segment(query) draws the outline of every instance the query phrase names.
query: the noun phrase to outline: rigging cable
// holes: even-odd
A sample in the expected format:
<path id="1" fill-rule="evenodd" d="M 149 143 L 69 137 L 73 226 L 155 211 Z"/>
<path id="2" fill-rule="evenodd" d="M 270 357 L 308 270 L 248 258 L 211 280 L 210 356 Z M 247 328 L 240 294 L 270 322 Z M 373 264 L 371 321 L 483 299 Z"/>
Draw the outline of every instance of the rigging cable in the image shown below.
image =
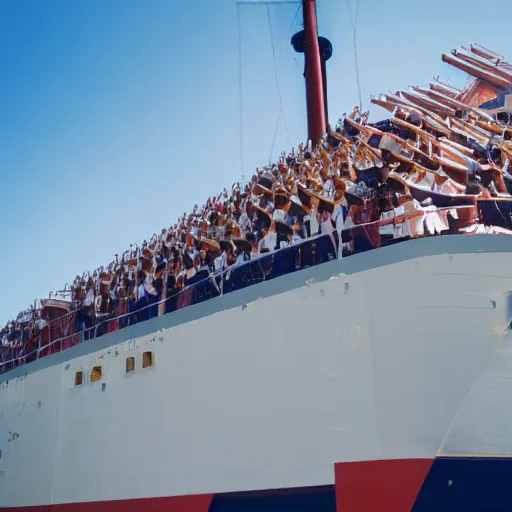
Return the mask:
<path id="1" fill-rule="evenodd" d="M 243 136 L 243 96 L 242 87 L 243 83 L 242 76 L 242 40 L 241 31 L 240 8 L 240 3 L 237 2 L 238 37 L 239 77 L 239 119 L 240 141 L 240 158 L 241 184 L 242 186 L 245 180 L 244 165 L 244 156 L 243 145 L 244 141 Z"/>
<path id="2" fill-rule="evenodd" d="M 239 75 L 239 118 L 240 140 L 240 155 L 241 183 L 245 183 L 244 157 L 243 142 L 244 144 L 243 131 L 243 88 L 242 65 L 242 40 L 241 25 L 240 6 L 244 5 L 261 6 L 265 5 L 267 8 L 267 13 L 272 51 L 273 52 L 274 70 L 280 104 L 280 111 L 276 128 L 273 140 L 271 154 L 274 148 L 281 119 L 283 117 L 287 141 L 291 146 L 291 141 L 288 131 L 279 81 L 275 48 L 270 11 L 269 7 L 275 5 L 294 4 L 298 4 L 298 8 L 292 21 L 291 27 L 295 21 L 300 10 L 301 3 L 296 0 L 271 1 L 273 2 L 263 1 L 237 1 L 237 17 L 238 39 Z"/>
<path id="3" fill-rule="evenodd" d="M 350 0 L 346 0 L 346 4 L 349 15 L 350 20 L 353 30 L 353 42 L 354 56 L 356 77 L 357 87 L 358 87 L 359 105 L 360 111 L 362 111 L 362 97 L 360 77 L 359 66 L 359 62 L 357 50 L 357 24 L 358 20 L 360 3 L 359 0 L 356 0 L 356 9 L 355 16 L 352 15 Z"/>
<path id="4" fill-rule="evenodd" d="M 283 113 L 282 109 L 279 113 L 279 114 L 273 139 L 270 152 L 269 159 L 269 165 L 272 165 L 272 157 L 277 137 L 281 119 Z"/>
<path id="5" fill-rule="evenodd" d="M 278 121 L 278 126 L 282 115 L 285 132 L 288 144 L 291 145 L 291 140 L 289 136 L 284 107 L 279 80 L 277 62 L 273 32 L 271 16 L 270 7 L 271 6 L 267 5 L 267 16 L 269 29 L 270 41 L 272 49 L 273 59 L 274 72 L 276 84 L 280 105 L 280 115 Z"/>
<path id="6" fill-rule="evenodd" d="M 291 30 L 296 19 L 302 6 L 300 2 L 297 2 L 298 4 L 297 10 L 291 23 L 289 28 L 289 32 Z"/>

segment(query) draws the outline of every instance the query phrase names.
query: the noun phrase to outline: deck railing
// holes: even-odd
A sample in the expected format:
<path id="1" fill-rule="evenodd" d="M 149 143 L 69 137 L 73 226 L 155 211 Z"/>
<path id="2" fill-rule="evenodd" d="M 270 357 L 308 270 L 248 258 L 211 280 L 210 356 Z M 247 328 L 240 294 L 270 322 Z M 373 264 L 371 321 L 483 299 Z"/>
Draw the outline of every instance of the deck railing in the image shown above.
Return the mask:
<path id="1" fill-rule="evenodd" d="M 134 302 L 129 302 L 130 311 L 113 317 L 109 315 L 97 317 L 92 326 L 60 336 L 46 344 L 28 352 L 24 346 L 3 349 L 3 361 L 0 361 L 0 374 L 4 373 L 32 361 L 61 351 L 81 343 L 163 314 L 168 314 L 188 306 L 197 304 L 228 293 L 338 258 L 338 234 L 334 233 L 311 237 L 298 244 L 261 255 L 255 259 L 232 266 L 222 272 L 211 273 L 207 270 L 202 270 L 187 282 L 187 286 L 178 292 L 162 300 L 134 309 Z M 354 246 L 349 250 L 343 249 L 343 257 L 350 256 L 373 249 L 402 242 L 405 238 L 394 238 L 393 234 L 381 235 L 380 230 L 384 225 L 392 226 L 409 218 L 404 215 L 349 227 L 343 230 L 342 237 L 345 247 L 351 239 Z M 72 311 L 48 323 L 48 330 L 58 322 L 61 326 L 67 321 L 67 329 L 76 317 L 77 311 Z M 463 205 L 440 208 L 431 213 L 474 208 L 474 206 Z M 459 231 L 451 226 L 445 234 L 455 234 Z"/>

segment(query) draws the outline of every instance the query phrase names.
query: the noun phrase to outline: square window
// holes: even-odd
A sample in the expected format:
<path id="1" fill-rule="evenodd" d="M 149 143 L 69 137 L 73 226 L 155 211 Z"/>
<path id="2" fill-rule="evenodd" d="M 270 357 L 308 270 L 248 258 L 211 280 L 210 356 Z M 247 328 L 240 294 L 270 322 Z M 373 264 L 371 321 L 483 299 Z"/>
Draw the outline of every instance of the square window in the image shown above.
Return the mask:
<path id="1" fill-rule="evenodd" d="M 126 359 L 126 373 L 134 372 L 135 370 L 135 358 L 133 357 L 129 357 L 127 358 Z"/>
<path id="2" fill-rule="evenodd" d="M 152 351 L 148 351 L 143 353 L 143 357 L 142 366 L 144 368 L 153 367 L 154 365 L 154 354 Z"/>
<path id="3" fill-rule="evenodd" d="M 94 366 L 91 373 L 91 382 L 94 382 L 100 380 L 102 377 L 102 367 L 100 366 Z"/>

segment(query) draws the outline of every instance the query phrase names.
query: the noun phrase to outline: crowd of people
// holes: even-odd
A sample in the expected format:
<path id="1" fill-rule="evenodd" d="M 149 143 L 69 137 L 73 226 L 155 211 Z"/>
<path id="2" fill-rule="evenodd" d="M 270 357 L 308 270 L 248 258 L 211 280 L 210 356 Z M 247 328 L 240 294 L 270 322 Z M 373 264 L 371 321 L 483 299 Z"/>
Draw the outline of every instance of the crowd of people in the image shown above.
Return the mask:
<path id="1" fill-rule="evenodd" d="M 205 277 L 222 273 L 230 268 L 320 235 L 331 236 L 338 257 L 380 246 L 385 238 L 394 241 L 449 232 L 468 232 L 482 224 L 476 204 L 468 206 L 468 198 L 510 197 L 512 178 L 508 171 L 512 151 L 511 132 L 507 124 L 481 114 L 470 104 L 451 115 L 444 115 L 443 108 L 448 108 L 450 95 L 444 107 L 427 107 L 395 96 L 393 117 L 385 123 L 369 124 L 368 114 L 355 107 L 349 116 L 344 115 L 335 128 L 329 127 L 323 140 L 313 147 L 308 143 L 281 155 L 277 163 L 258 169 L 248 184 L 238 183 L 207 200 L 202 207 L 195 205 L 190 214 L 183 213 L 175 224 L 119 255 L 107 266 L 77 277 L 67 291 L 68 302 L 59 302 L 65 321 L 45 316 L 44 305 L 23 312 L 0 331 L 1 349 L 4 354 L 27 353 L 52 344 L 54 336 L 73 335 L 82 341 L 173 310 L 168 299 Z M 452 198 L 449 209 L 437 204 L 435 194 Z M 53 334 L 49 326 L 59 320 L 60 332 Z M 458 205 L 454 198 L 464 198 Z"/>

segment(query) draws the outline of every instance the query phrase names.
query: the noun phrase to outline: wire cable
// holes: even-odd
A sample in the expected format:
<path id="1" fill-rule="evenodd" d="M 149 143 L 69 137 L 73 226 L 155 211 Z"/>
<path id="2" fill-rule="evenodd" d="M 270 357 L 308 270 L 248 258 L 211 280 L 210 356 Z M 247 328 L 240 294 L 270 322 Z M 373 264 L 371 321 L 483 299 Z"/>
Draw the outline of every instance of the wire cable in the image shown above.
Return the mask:
<path id="1" fill-rule="evenodd" d="M 346 4 L 349 15 L 350 22 L 352 26 L 353 30 L 353 44 L 355 67 L 356 79 L 358 91 L 359 103 L 360 110 L 362 111 L 362 96 L 360 76 L 359 67 L 359 63 L 357 47 L 357 25 L 359 14 L 359 10 L 360 4 L 359 0 L 356 0 L 356 7 L 355 16 L 352 15 L 352 11 L 351 7 L 350 0 L 346 0 Z"/>
<path id="2" fill-rule="evenodd" d="M 243 184 L 245 180 L 244 163 L 244 154 L 243 121 L 243 90 L 242 67 L 242 37 L 241 32 L 240 3 L 237 3 L 237 10 L 238 32 L 238 52 L 239 60 L 238 64 L 239 70 L 239 119 L 240 143 L 240 164 L 241 180 L 241 184 Z"/>
<path id="3" fill-rule="evenodd" d="M 271 16 L 270 7 L 271 6 L 267 5 L 267 16 L 269 28 L 269 32 L 272 51 L 273 56 L 273 60 L 274 72 L 276 84 L 280 105 L 281 114 L 283 118 L 283 123 L 285 128 L 285 132 L 288 144 L 292 145 L 291 144 L 291 140 L 289 136 L 284 107 L 279 80 L 277 61 L 275 49 L 275 45 L 273 33 L 272 23 Z"/>
<path id="4" fill-rule="evenodd" d="M 278 133 L 279 128 L 282 115 L 283 115 L 282 109 L 279 113 L 279 114 L 276 126 L 271 147 L 269 159 L 269 165 L 273 164 L 272 163 L 272 158 Z"/>
<path id="5" fill-rule="evenodd" d="M 293 26 L 296 19 L 301 8 L 301 5 L 298 1 L 298 5 L 299 4 L 296 11 L 289 28 L 288 30 L 290 31 Z"/>

